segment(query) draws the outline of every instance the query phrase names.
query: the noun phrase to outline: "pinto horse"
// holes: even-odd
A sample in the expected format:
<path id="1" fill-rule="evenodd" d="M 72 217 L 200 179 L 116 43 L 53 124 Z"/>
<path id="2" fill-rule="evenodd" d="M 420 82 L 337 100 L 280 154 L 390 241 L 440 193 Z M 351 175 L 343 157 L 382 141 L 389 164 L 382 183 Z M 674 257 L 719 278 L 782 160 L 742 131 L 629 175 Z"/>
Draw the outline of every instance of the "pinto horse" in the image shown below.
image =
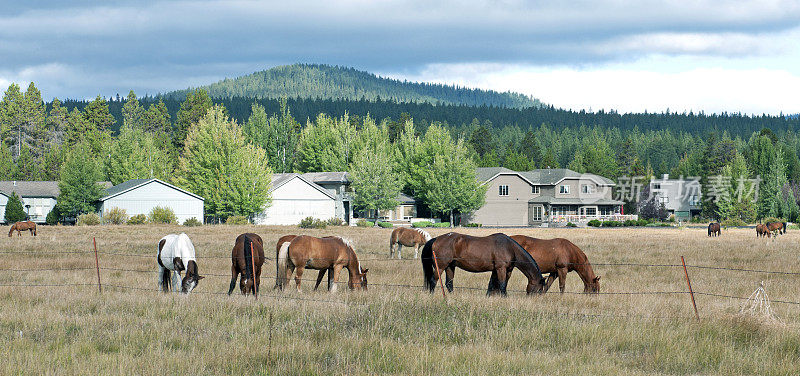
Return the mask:
<path id="1" fill-rule="evenodd" d="M 21 221 L 15 223 L 12 225 L 8 234 L 8 237 L 12 237 L 12 232 L 17 231 L 17 235 L 21 237 L 21 232 L 29 230 L 32 236 L 37 236 L 37 231 L 35 222 L 30 221 Z"/>
<path id="2" fill-rule="evenodd" d="M 238 236 L 235 241 L 231 256 L 232 264 L 231 270 L 232 276 L 229 288 L 228 295 L 230 295 L 235 287 L 237 278 L 241 275 L 240 282 L 240 290 L 243 295 L 250 293 L 257 294 L 260 286 L 260 276 L 262 266 L 265 260 L 263 248 L 263 240 L 259 235 L 252 233 L 245 233 Z"/>
<path id="3" fill-rule="evenodd" d="M 716 236 L 720 236 L 721 234 L 721 227 L 720 223 L 717 222 L 713 222 L 708 225 L 708 235 L 709 237 Z"/>
<path id="4" fill-rule="evenodd" d="M 486 237 L 478 237 L 455 233 L 451 232 L 428 241 L 423 248 L 421 258 L 425 280 L 425 285 L 432 293 L 443 269 L 446 273 L 446 286 L 449 291 L 453 292 L 453 278 L 456 267 L 475 273 L 491 271 L 492 275 L 487 288 L 487 295 L 499 293 L 505 297 L 507 285 L 514 267 L 518 268 L 528 279 L 526 291 L 529 295 L 533 293 L 541 293 L 545 285 L 545 280 L 542 275 L 537 263 L 525 249 L 513 239 L 502 233 L 493 234 Z"/>
<path id="5" fill-rule="evenodd" d="M 768 222 L 764 225 L 767 227 L 768 232 L 772 233 L 775 237 L 776 236 L 780 234 L 785 234 L 787 226 L 786 222 Z"/>
<path id="6" fill-rule="evenodd" d="M 390 258 L 394 258 L 394 249 L 396 245 L 398 259 L 402 258 L 401 254 L 403 246 L 414 247 L 414 258 L 418 258 L 418 251 L 427 241 L 431 240 L 431 235 L 427 232 L 421 229 L 415 228 L 414 229 L 403 227 L 398 227 L 391 233 L 389 245 L 389 252 Z"/>
<path id="7" fill-rule="evenodd" d="M 178 292 L 178 285 L 181 289 L 180 292 L 186 294 L 190 293 L 204 277 L 199 275 L 197 266 L 195 249 L 190 239 L 184 232 L 179 235 L 175 234 L 170 234 L 165 236 L 159 241 L 157 250 L 158 250 L 157 260 L 159 267 L 159 279 L 158 284 L 161 291 L 166 292 L 170 292 L 170 281 L 174 292 Z M 180 273 L 185 270 L 187 275 L 182 280 Z"/>
<path id="8" fill-rule="evenodd" d="M 758 237 L 767 236 L 765 237 L 770 237 L 770 233 L 766 225 L 764 224 L 757 224 L 756 228 L 757 236 Z"/>
<path id="9" fill-rule="evenodd" d="M 510 237 L 520 244 L 536 261 L 542 273 L 550 273 L 543 291 L 547 292 L 557 276 L 561 293 L 564 293 L 566 276 L 571 271 L 577 272 L 584 284 L 584 293 L 596 293 L 600 291 L 599 276 L 596 276 L 584 252 L 569 240 L 561 238 L 549 239 L 539 239 L 521 235 L 514 235 Z"/>
<path id="10" fill-rule="evenodd" d="M 367 289 L 367 269 L 362 268 L 350 241 L 337 236 L 318 238 L 305 235 L 301 235 L 288 242 L 279 243 L 280 247 L 277 258 L 276 285 L 279 289 L 283 289 L 294 272 L 296 285 L 299 292 L 303 273 L 305 269 L 314 269 L 328 272 L 328 290 L 334 293 L 337 289 L 336 283 L 342 268 L 347 268 L 349 275 L 348 287 L 352 290 L 357 289 Z"/>

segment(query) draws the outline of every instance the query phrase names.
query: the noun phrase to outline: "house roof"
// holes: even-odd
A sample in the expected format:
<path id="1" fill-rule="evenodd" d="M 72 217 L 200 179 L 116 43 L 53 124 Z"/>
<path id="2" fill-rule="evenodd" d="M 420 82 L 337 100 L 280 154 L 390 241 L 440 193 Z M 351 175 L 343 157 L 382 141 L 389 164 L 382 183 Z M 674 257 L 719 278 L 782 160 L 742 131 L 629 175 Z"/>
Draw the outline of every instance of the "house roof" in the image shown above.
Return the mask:
<path id="1" fill-rule="evenodd" d="M 295 178 L 297 178 L 316 189 L 325 195 L 335 200 L 335 196 L 333 195 L 327 190 L 304 176 L 307 174 L 302 175 L 295 173 L 282 173 L 280 174 L 273 174 L 272 185 L 269 191 L 270 193 L 287 183 Z"/>
<path id="2" fill-rule="evenodd" d="M 60 192 L 57 181 L 0 181 L 0 190 L 4 195 L 9 196 L 12 192 L 21 197 L 48 197 L 57 198 Z"/>
<path id="3" fill-rule="evenodd" d="M 157 179 L 152 178 L 150 179 L 132 179 L 108 188 L 104 192 L 104 197 L 100 198 L 99 201 L 104 201 L 122 194 L 152 182 L 157 182 L 171 188 L 192 196 L 200 200 L 204 200 L 204 198 L 193 193 Z"/>
<path id="4" fill-rule="evenodd" d="M 621 205 L 625 202 L 611 199 L 599 198 L 584 198 L 580 197 L 574 198 L 559 198 L 547 196 L 534 197 L 527 202 L 532 203 L 545 203 L 553 205 Z"/>
<path id="5" fill-rule="evenodd" d="M 407 195 L 401 192 L 398 196 L 396 200 L 402 204 L 409 204 L 416 203 L 416 199 L 413 196 Z"/>
<path id="6" fill-rule="evenodd" d="M 318 184 L 325 183 L 339 183 L 348 184 L 351 182 L 349 173 L 342 171 L 337 171 L 333 172 L 310 172 L 301 175 L 307 180 Z"/>
<path id="7" fill-rule="evenodd" d="M 487 182 L 493 179 L 500 174 L 515 174 L 532 184 L 537 185 L 555 185 L 566 179 L 571 179 L 586 178 L 591 179 L 601 185 L 616 185 L 612 180 L 598 175 L 586 173 L 579 173 L 569 169 L 539 169 L 528 171 L 518 172 L 502 167 L 490 167 L 486 168 L 476 168 L 476 176 L 479 181 Z"/>

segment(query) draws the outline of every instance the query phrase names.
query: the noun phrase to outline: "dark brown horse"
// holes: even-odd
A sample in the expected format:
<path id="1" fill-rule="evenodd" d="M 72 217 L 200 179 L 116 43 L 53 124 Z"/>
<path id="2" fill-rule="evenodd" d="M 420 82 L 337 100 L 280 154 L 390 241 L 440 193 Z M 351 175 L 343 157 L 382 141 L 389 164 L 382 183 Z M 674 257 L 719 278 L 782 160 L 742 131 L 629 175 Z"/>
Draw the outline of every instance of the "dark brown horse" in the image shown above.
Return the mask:
<path id="1" fill-rule="evenodd" d="M 514 267 L 518 268 L 528 279 L 526 293 L 541 293 L 545 285 L 545 281 L 535 260 L 523 247 L 511 238 L 504 234 L 498 233 L 485 237 L 478 237 L 455 233 L 451 232 L 428 241 L 423 248 L 421 258 L 425 280 L 425 286 L 433 293 L 442 270 L 446 271 L 446 285 L 449 291 L 453 292 L 453 278 L 456 267 L 475 273 L 491 271 L 492 273 L 487 290 L 488 295 L 499 293 L 505 297 L 508 282 Z M 437 263 L 439 271 L 435 270 Z M 434 252 L 436 256 L 434 261 Z"/>
<path id="2" fill-rule="evenodd" d="M 12 225 L 8 234 L 8 237 L 12 237 L 13 231 L 17 231 L 18 236 L 21 236 L 21 232 L 29 230 L 32 236 L 37 236 L 36 224 L 31 221 L 21 221 L 15 223 Z"/>
<path id="3" fill-rule="evenodd" d="M 425 243 L 431 239 L 431 235 L 427 232 L 421 229 L 415 228 L 398 227 L 391 233 L 389 245 L 389 250 L 390 258 L 394 257 L 394 250 L 396 245 L 398 259 L 402 258 L 401 254 L 403 246 L 414 247 L 414 258 L 418 258 L 418 251 Z"/>
<path id="4" fill-rule="evenodd" d="M 757 224 L 756 228 L 757 236 L 758 237 L 764 237 L 762 236 L 770 237 L 770 233 L 766 225 L 764 224 Z"/>
<path id="5" fill-rule="evenodd" d="M 768 222 L 764 225 L 767 227 L 768 232 L 769 232 L 776 236 L 781 234 L 785 234 L 787 226 L 786 222 Z"/>
<path id="6" fill-rule="evenodd" d="M 237 278 L 241 274 L 240 283 L 240 287 L 241 293 L 245 295 L 249 293 L 257 294 L 259 290 L 261 269 L 265 259 L 264 255 L 262 238 L 258 235 L 253 233 L 245 233 L 237 237 L 231 254 L 232 265 L 231 269 L 232 277 L 229 288 L 228 295 L 230 295 L 235 287 Z"/>
<path id="7" fill-rule="evenodd" d="M 305 269 L 314 269 L 328 272 L 328 291 L 335 292 L 339 274 L 342 268 L 347 268 L 349 275 L 348 287 L 352 289 L 367 289 L 367 279 L 366 274 L 368 270 L 361 267 L 351 242 L 338 236 L 319 238 L 303 235 L 295 237 L 291 242 L 283 242 L 280 246 L 277 259 L 276 284 L 278 288 L 283 289 L 294 272 L 296 285 L 299 292 L 303 273 Z"/>
<path id="8" fill-rule="evenodd" d="M 536 261 L 542 273 L 550 273 L 543 291 L 548 292 L 557 275 L 561 293 L 564 293 L 566 276 L 571 271 L 577 272 L 584 284 L 584 293 L 596 293 L 600 291 L 599 276 L 596 276 L 584 252 L 569 240 L 561 238 L 549 239 L 539 239 L 521 235 L 514 235 L 510 237 L 518 242 Z"/>
<path id="9" fill-rule="evenodd" d="M 720 223 L 717 222 L 713 222 L 708 225 L 708 235 L 709 237 L 716 236 L 720 236 L 721 234 L 721 227 Z"/>

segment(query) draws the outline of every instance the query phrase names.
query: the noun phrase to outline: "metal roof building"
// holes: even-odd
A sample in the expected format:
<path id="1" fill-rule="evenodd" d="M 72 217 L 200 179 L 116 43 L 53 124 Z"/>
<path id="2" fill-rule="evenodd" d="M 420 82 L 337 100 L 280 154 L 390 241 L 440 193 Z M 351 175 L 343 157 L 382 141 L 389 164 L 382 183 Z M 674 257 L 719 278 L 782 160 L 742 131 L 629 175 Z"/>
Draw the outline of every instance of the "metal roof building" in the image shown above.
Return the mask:
<path id="1" fill-rule="evenodd" d="M 140 214 L 149 214 L 152 209 L 158 206 L 171 208 L 177 217 L 179 223 L 183 223 L 186 219 L 195 218 L 202 222 L 204 218 L 204 198 L 190 192 L 157 179 L 132 179 L 107 189 L 103 193 L 103 197 L 99 199 L 99 207 L 101 214 L 114 207 L 126 210 L 127 215 L 132 216 Z"/>

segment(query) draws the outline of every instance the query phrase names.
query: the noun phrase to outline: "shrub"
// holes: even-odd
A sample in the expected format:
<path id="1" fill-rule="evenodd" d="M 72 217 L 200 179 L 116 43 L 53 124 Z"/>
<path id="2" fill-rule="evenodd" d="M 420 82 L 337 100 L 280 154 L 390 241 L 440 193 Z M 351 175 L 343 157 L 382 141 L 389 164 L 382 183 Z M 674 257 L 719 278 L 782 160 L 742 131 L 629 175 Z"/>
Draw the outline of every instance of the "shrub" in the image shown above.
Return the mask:
<path id="1" fill-rule="evenodd" d="M 671 227 L 673 226 L 669 223 L 661 222 L 651 222 L 646 225 L 646 227 Z"/>
<path id="2" fill-rule="evenodd" d="M 93 212 L 89 213 L 78 215 L 76 224 L 79 226 L 88 226 L 99 225 L 101 222 L 101 217 L 96 213 Z"/>
<path id="3" fill-rule="evenodd" d="M 433 223 L 429 221 L 418 221 L 420 222 L 416 222 L 412 223 L 412 227 L 417 228 L 419 228 L 432 227 Z"/>
<path id="4" fill-rule="evenodd" d="M 360 227 L 373 227 L 374 225 L 374 223 L 363 219 L 359 219 L 356 223 L 357 226 Z"/>
<path id="5" fill-rule="evenodd" d="M 464 227 L 482 227 L 482 224 L 478 223 L 467 223 L 469 224 L 465 224 Z"/>
<path id="6" fill-rule="evenodd" d="M 184 221 L 183 226 L 190 227 L 195 227 L 200 226 L 203 224 L 197 218 L 193 217 L 191 218 L 189 218 Z"/>
<path id="7" fill-rule="evenodd" d="M 638 219 L 637 222 L 637 226 L 647 226 L 649 223 L 650 222 L 646 219 Z"/>
<path id="8" fill-rule="evenodd" d="M 110 209 L 105 211 L 102 218 L 103 223 L 106 224 L 120 225 L 125 224 L 128 220 L 128 216 L 125 209 L 123 209 L 116 207 Z"/>
<path id="9" fill-rule="evenodd" d="M 433 222 L 432 227 L 439 228 L 450 227 L 450 222 L 441 222 L 439 223 L 434 223 Z"/>
<path id="10" fill-rule="evenodd" d="M 12 192 L 7 202 L 5 210 L 5 217 L 6 223 L 11 224 L 21 221 L 24 221 L 27 217 L 21 200 L 14 191 Z"/>
<path id="11" fill-rule="evenodd" d="M 334 217 L 327 220 L 326 223 L 329 226 L 343 226 L 346 224 L 344 220 L 340 218 L 336 217 Z"/>
<path id="12" fill-rule="evenodd" d="M 57 225 L 60 219 L 60 213 L 58 209 L 58 206 L 56 206 L 47 214 L 46 219 L 46 224 L 51 225 Z"/>
<path id="13" fill-rule="evenodd" d="M 721 224 L 722 225 L 726 227 L 736 227 L 745 226 L 748 224 L 739 218 L 733 218 L 722 221 Z"/>
<path id="14" fill-rule="evenodd" d="M 378 226 L 382 228 L 392 228 L 395 226 L 391 223 L 387 222 L 378 222 Z"/>
<path id="15" fill-rule="evenodd" d="M 168 207 L 156 206 L 150 212 L 148 216 L 149 222 L 155 224 L 177 224 L 177 218 L 172 209 Z"/>
<path id="16" fill-rule="evenodd" d="M 595 219 L 591 220 L 587 223 L 587 225 L 593 227 L 600 227 L 602 224 L 603 223 L 599 220 Z"/>
<path id="17" fill-rule="evenodd" d="M 302 219 L 298 225 L 301 228 L 310 228 L 323 229 L 327 227 L 326 222 L 320 219 L 319 219 L 312 217 L 307 217 L 303 219 Z"/>
<path id="18" fill-rule="evenodd" d="M 231 216 L 227 218 L 225 223 L 228 225 L 245 225 L 249 224 L 248 218 L 244 216 Z"/>
<path id="19" fill-rule="evenodd" d="M 128 225 L 139 225 L 146 224 L 148 221 L 147 216 L 144 214 L 139 214 L 138 215 L 134 215 L 134 216 L 129 218 L 127 222 Z"/>
<path id="20" fill-rule="evenodd" d="M 566 227 L 570 227 L 573 228 L 577 227 L 577 225 L 571 222 L 567 222 Z"/>
<path id="21" fill-rule="evenodd" d="M 615 221 L 611 220 L 609 221 L 603 221 L 602 223 L 602 227 L 621 227 L 622 225 L 622 223 L 618 221 Z"/>
<path id="22" fill-rule="evenodd" d="M 762 220 L 762 223 L 777 222 L 782 222 L 780 223 L 786 222 L 786 221 L 780 218 L 772 217 L 767 217 Z"/>
<path id="23" fill-rule="evenodd" d="M 626 220 L 623 222 L 623 226 L 627 227 L 638 226 L 638 222 L 635 220 Z"/>

